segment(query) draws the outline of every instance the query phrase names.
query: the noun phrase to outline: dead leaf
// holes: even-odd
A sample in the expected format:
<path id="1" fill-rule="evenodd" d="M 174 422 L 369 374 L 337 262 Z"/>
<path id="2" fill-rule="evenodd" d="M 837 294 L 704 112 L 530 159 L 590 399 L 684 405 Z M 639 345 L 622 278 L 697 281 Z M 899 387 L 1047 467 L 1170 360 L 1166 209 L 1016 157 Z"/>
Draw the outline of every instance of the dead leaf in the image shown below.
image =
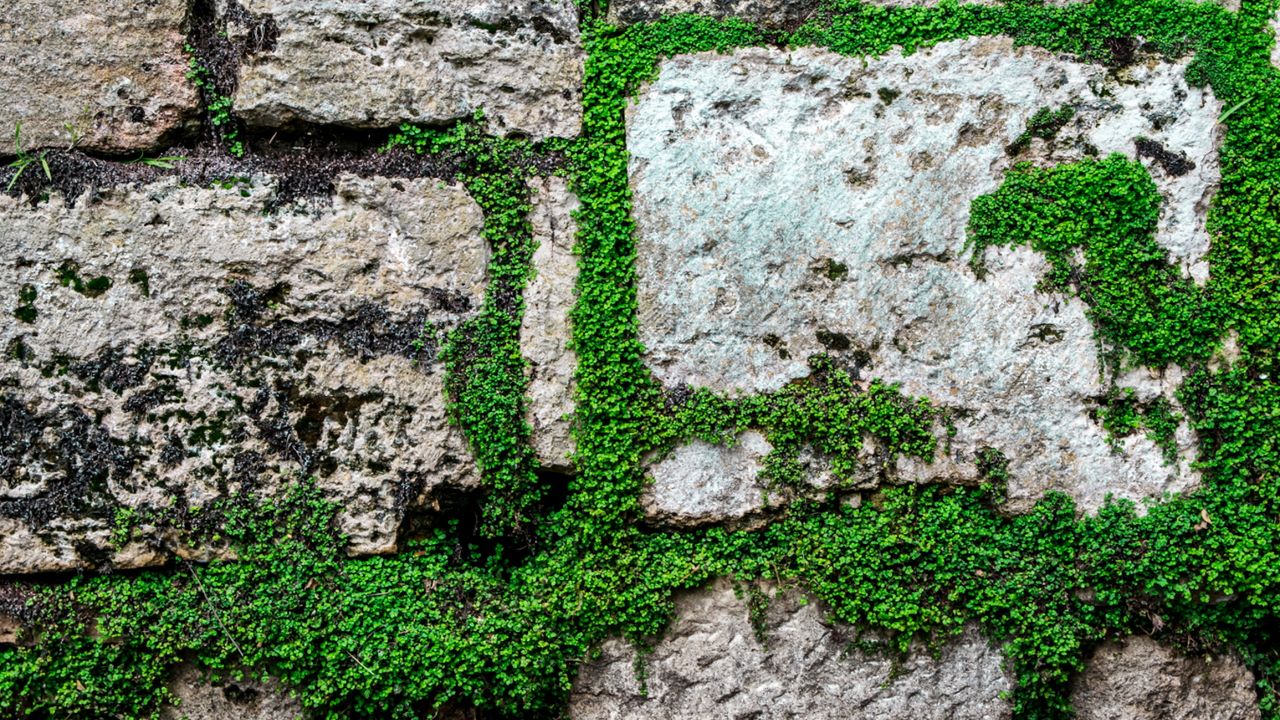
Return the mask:
<path id="1" fill-rule="evenodd" d="M 1200 512 L 1201 521 L 1194 526 L 1194 530 L 1198 532 L 1208 529 L 1211 524 L 1211 519 L 1207 511 L 1202 508 Z"/>

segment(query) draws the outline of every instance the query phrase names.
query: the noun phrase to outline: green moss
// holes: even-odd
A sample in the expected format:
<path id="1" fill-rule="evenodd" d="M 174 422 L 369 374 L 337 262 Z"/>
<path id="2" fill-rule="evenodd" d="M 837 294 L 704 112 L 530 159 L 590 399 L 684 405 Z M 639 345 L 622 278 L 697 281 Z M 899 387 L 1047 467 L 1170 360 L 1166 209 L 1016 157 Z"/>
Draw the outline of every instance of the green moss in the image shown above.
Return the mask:
<path id="1" fill-rule="evenodd" d="M 100 276 L 87 279 L 82 278 L 79 273 L 80 268 L 78 263 L 69 260 L 63 262 L 59 267 L 57 273 L 57 279 L 62 286 L 71 288 L 85 297 L 94 298 L 101 296 L 112 286 L 112 280 L 106 276 Z"/>
<path id="2" fill-rule="evenodd" d="M 34 322 L 38 315 L 35 304 L 38 294 L 34 285 L 30 284 L 24 284 L 19 290 L 18 304 L 13 311 L 14 316 L 21 322 L 30 324 Z"/>
<path id="3" fill-rule="evenodd" d="M 1092 646 L 1108 637 L 1150 630 L 1154 615 L 1176 636 L 1239 652 L 1255 674 L 1265 717 L 1278 718 L 1280 579 L 1280 362 L 1280 212 L 1280 84 L 1269 61 L 1268 21 L 1280 2 L 1246 3 L 1240 14 L 1169 0 L 1106 0 L 1060 8 L 1015 0 L 998 7 L 943 2 L 935 8 L 886 8 L 839 1 L 788 37 L 763 34 L 745 23 L 681 16 L 617 31 L 587 23 L 583 131 L 578 141 L 539 146 L 482 136 L 471 123 L 447 130 L 404 129 L 394 142 L 463 161 L 462 179 L 485 211 L 485 235 L 495 251 L 489 292 L 478 316 L 446 340 L 451 412 L 471 444 L 486 479 L 480 535 L 453 521 L 392 556 L 349 560 L 328 504 L 305 483 L 283 502 L 218 508 L 239 560 L 119 576 L 82 576 L 44 592 L 38 642 L 0 651 L 0 715 L 42 718 L 148 717 L 164 698 L 168 668 L 189 657 L 225 676 L 247 668 L 282 678 L 319 717 L 430 717 L 434 708 L 454 702 L 512 717 L 553 717 L 561 710 L 578 661 L 611 633 L 638 639 L 658 634 L 668 621 L 674 592 L 722 576 L 795 580 L 825 602 L 835 619 L 885 631 L 899 650 L 920 636 L 941 640 L 974 622 L 1005 651 L 1017 680 L 1012 698 L 1016 718 L 1069 718 L 1068 685 Z M 1052 493 L 1020 516 L 998 510 L 1009 464 L 995 449 L 980 457 L 986 488 L 889 486 L 855 509 L 832 495 L 796 502 L 758 531 L 659 532 L 637 528 L 643 456 L 695 437 L 726 443 L 747 427 L 763 429 L 775 447 L 766 469 L 782 485 L 800 480 L 797 455 L 806 446 L 829 458 L 836 476 L 851 477 L 866 436 L 889 452 L 930 459 L 942 451 L 929 431 L 946 413 L 817 356 L 809 378 L 767 395 L 729 398 L 699 388 L 677 401 L 651 380 L 637 335 L 633 225 L 624 126 L 626 102 L 667 55 L 781 42 L 822 46 L 858 57 L 978 34 L 1010 34 L 1020 42 L 1110 63 L 1115 37 L 1139 36 L 1162 52 L 1196 54 L 1189 73 L 1229 107 L 1253 97 L 1226 119 L 1221 185 L 1210 213 L 1212 278 L 1204 289 L 1182 278 L 1152 239 L 1160 200 L 1144 168 L 1116 156 L 1049 169 L 1015 168 L 997 191 L 975 202 L 971 230 L 978 269 L 985 247 L 1026 243 L 1050 260 L 1045 290 L 1079 296 L 1086 304 L 1109 365 L 1182 363 L 1189 371 L 1178 400 L 1200 441 L 1201 490 L 1152 504 L 1141 517 L 1129 502 L 1111 501 L 1093 516 L 1079 517 L 1069 497 Z M 577 216 L 580 269 L 572 327 L 577 356 L 576 467 L 562 508 L 549 503 L 527 447 L 518 328 L 533 242 L 528 224 L 530 156 L 565 153 L 581 209 Z M 1116 430 L 1172 439 L 1173 405 L 1155 404 L 1106 419 Z M 1207 362 L 1226 327 L 1238 331 L 1243 356 L 1230 370 L 1210 371 Z"/>
<path id="4" fill-rule="evenodd" d="M 988 246 L 1029 244 L 1047 257 L 1052 268 L 1044 283 L 1045 289 L 1076 295 L 1086 302 L 1096 335 L 1117 370 L 1124 360 L 1155 367 L 1206 360 L 1216 347 L 1223 332 L 1224 311 L 1212 293 L 1204 293 L 1169 262 L 1168 254 L 1154 241 L 1161 199 L 1145 167 L 1118 154 L 1106 158 L 1042 169 L 1023 164 L 1014 167 L 998 191 L 974 200 L 969 228 L 973 268 L 983 276 L 985 251 Z M 1084 263 L 1076 263 L 1075 251 L 1083 249 Z"/>
<path id="5" fill-rule="evenodd" d="M 1075 116 L 1075 108 L 1067 106 L 1054 111 L 1047 107 L 1040 108 L 1027 122 L 1025 131 L 1006 148 L 1008 155 L 1018 155 L 1029 147 L 1033 139 L 1053 140 L 1061 129 Z"/>
<path id="6" fill-rule="evenodd" d="M 128 278 L 129 282 L 135 285 L 143 297 L 150 298 L 151 292 L 149 281 L 149 275 L 144 269 L 135 269 L 130 271 Z"/>

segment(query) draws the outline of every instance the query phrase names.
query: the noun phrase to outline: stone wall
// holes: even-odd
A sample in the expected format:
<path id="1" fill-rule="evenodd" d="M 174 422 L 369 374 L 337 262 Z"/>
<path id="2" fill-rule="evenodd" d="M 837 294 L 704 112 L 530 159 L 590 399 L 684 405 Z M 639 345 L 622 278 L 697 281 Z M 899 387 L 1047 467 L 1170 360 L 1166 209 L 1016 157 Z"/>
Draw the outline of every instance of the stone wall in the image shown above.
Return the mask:
<path id="1" fill-rule="evenodd" d="M 484 0 L 167 0 L 82 2 L 20 0 L 0 22 L 0 131 L 16 135 L 0 206 L 0 668 L 47 654 L 53 618 L 76 618 L 97 648 L 121 644 L 75 595 L 78 582 L 128 583 L 163 577 L 188 591 L 207 638 L 146 647 L 166 668 L 149 699 L 163 718 L 358 716 L 478 717 L 667 718 L 1011 718 L 1038 677 L 1018 661 L 1037 625 L 1021 615 L 1004 626 L 956 609 L 1004 603 L 1025 581 L 1000 563 L 939 580 L 955 597 L 914 597 L 915 609 L 853 613 L 797 578 L 865 573 L 842 557 L 807 566 L 788 522 L 866 518 L 903 497 L 981 496 L 981 517 L 1012 526 L 1065 504 L 1072 528 L 1103 528 L 1122 515 L 1193 544 L 1227 522 L 1209 497 L 1228 474 L 1211 461 L 1234 440 L 1203 417 L 1190 378 L 1242 369 L 1252 383 L 1268 380 L 1225 320 L 1213 354 L 1157 365 L 1120 361 L 1103 342 L 1090 296 L 1051 288 L 1052 260 L 1028 243 L 973 252 L 971 209 L 1015 172 L 1120 156 L 1141 166 L 1161 199 L 1152 256 L 1196 293 L 1251 302 L 1257 290 L 1219 284 L 1230 248 L 1212 214 L 1231 169 L 1224 139 L 1233 108 L 1202 80 L 1193 46 L 1159 47 L 1127 32 L 1104 39 L 1111 61 L 1047 48 L 1044 35 L 948 36 L 860 52 L 796 40 L 843 17 L 982 17 L 1009 9 L 1089 20 L 1092 4 L 876 0 L 849 11 L 818 0 Z M 420 669 L 437 685 L 407 683 L 391 669 L 401 649 L 342 645 L 351 677 L 290 671 L 289 650 L 258 667 L 224 667 L 247 657 L 222 617 L 244 594 L 208 592 L 199 572 L 247 562 L 223 531 L 242 513 L 282 504 L 301 483 L 328 502 L 342 557 L 326 560 L 337 578 L 360 563 L 407 561 L 448 545 L 437 568 L 475 570 L 454 588 L 407 571 L 369 596 L 446 597 L 413 645 L 467 636 L 470 650 L 505 632 L 532 644 L 533 618 L 568 623 L 515 665 L 546 684 L 553 710 L 506 702 L 507 667 Z M 1095 549 L 1053 600 L 1096 622 L 1055 666 L 1054 696 L 1078 718 L 1262 719 L 1274 678 L 1274 640 L 1247 636 L 1273 622 L 1265 584 L 1217 577 L 1184 591 L 1122 575 L 1156 570 Z M 774 407 L 826 382 L 818 366 L 850 378 L 850 403 L 886 383 L 902 407 L 927 407 L 931 456 L 901 452 L 882 436 L 856 438 L 852 470 L 793 423 L 734 425 L 739 407 Z M 751 42 L 675 41 L 647 75 L 612 45 L 684 13 L 754 28 Z M 1169 408 L 1165 436 L 1107 424 L 1117 396 L 1141 409 Z M 690 549 L 686 569 L 661 553 L 606 554 L 657 538 Z M 604 198 L 589 159 L 613 161 L 625 198 Z M 1251 502 L 1266 508 L 1266 467 L 1240 464 Z M 581 562 L 573 587 L 521 574 Z M 1090 586 L 1088 561 L 1120 564 L 1103 596 Z M 14 689 L 0 706 L 58 714 Z M 655 590 L 634 608 L 609 604 L 651 581 Z M 1230 2 L 1195 10 L 1207 17 L 1245 18 Z M 1224 621 L 1212 626 L 1188 608 L 1222 604 Z M 778 527 L 786 551 L 750 556 Z M 718 403 L 722 415 L 683 417 L 694 402 Z M 991 578 L 990 596 L 965 595 L 970 577 Z M 735 547 L 731 560 L 701 555 L 704 544 Z M 634 93 L 611 107 L 591 87 Z M 916 558 L 955 551 L 921 542 Z M 526 590 L 503 598 L 492 577 Z M 823 422 L 849 423 L 843 404 Z M 341 587 L 332 577 L 296 591 Z M 914 538 L 909 521 L 885 531 Z"/>

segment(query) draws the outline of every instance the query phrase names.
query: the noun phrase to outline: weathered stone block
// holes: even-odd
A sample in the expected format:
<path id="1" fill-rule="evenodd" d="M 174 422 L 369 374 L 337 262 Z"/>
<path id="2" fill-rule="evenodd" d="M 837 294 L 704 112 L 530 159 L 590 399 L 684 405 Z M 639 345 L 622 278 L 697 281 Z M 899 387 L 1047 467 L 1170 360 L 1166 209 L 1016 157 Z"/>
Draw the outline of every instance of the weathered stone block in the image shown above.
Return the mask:
<path id="1" fill-rule="evenodd" d="M 1137 156 L 1136 138 L 1147 137 L 1195 166 L 1181 173 L 1144 159 L 1166 201 L 1156 239 L 1197 280 L 1207 276 L 1205 211 L 1218 178 L 1216 119 L 1222 107 L 1207 91 L 1186 86 L 1183 63 L 1144 59 L 1118 72 L 1011 45 L 1011 40 L 979 38 L 946 43 L 907 57 L 896 53 L 866 61 L 817 50 L 744 49 L 729 55 L 701 54 L 670 59 L 628 112 L 628 144 L 637 223 L 640 333 L 652 372 L 669 386 L 688 384 L 739 394 L 774 390 L 809 373 L 806 358 L 818 353 L 869 359 L 864 376 L 881 378 L 956 412 L 957 433 L 945 462 L 905 468 L 903 480 L 973 480 L 980 448 L 996 448 L 1009 459 L 1011 508 L 1026 508 L 1050 488 L 1070 492 L 1085 509 L 1097 508 L 1108 494 L 1139 500 L 1193 487 L 1193 437 L 1185 427 L 1178 434 L 1179 462 L 1168 466 L 1154 443 L 1138 434 L 1112 444 L 1094 417 L 1106 389 L 1091 325 L 1080 300 L 1037 290 L 1048 263 L 1029 248 L 988 250 L 989 278 L 980 281 L 968 265 L 966 230 L 971 200 L 998 187 L 1006 171 L 1018 160 L 1055 164 L 1115 151 Z M 1024 149 L 1013 145 L 1040 108 L 1075 107 L 1075 115 L 1052 142 L 1034 138 Z M 1164 375 L 1140 370 L 1118 380 L 1146 399 L 1171 394 L 1180 377 L 1176 368 Z"/>
<path id="2" fill-rule="evenodd" d="M 677 619 L 645 660 L 647 693 L 642 693 L 636 676 L 634 648 L 620 639 L 605 642 L 601 658 L 583 667 L 570 699 L 569 715 L 577 720 L 621 720 L 661 717 L 677 720 L 711 718 L 872 718 L 887 720 L 996 720 L 1010 717 L 1010 707 L 1000 694 L 1013 689 L 1009 675 L 1002 669 L 1002 656 L 972 629 L 943 647 L 936 658 L 920 646 L 898 665 L 890 655 L 879 656 L 849 649 L 856 636 L 853 628 L 827 622 L 817 602 L 803 603 L 797 593 L 781 593 L 771 600 L 764 626 L 765 644 L 757 640 L 747 608 L 728 582 L 719 581 L 706 590 L 681 595 L 676 604 Z"/>
<path id="3" fill-rule="evenodd" d="M 1186 656 L 1145 636 L 1134 636 L 1121 642 L 1106 643 L 1097 649 L 1076 683 L 1070 699 L 1080 720 L 1110 720 L 1116 718 L 1131 720 L 1257 720 L 1260 716 L 1253 675 L 1236 656 Z"/>
<path id="4" fill-rule="evenodd" d="M 355 127 L 389 127 L 405 122 L 439 123 L 470 117 L 475 110 L 484 108 L 492 131 L 502 134 L 522 134 L 537 138 L 576 135 L 580 125 L 583 52 L 580 46 L 577 13 L 573 0 L 505 0 L 476 3 L 465 0 L 373 0 L 356 4 L 326 0 L 244 0 L 240 6 L 249 14 L 271 24 L 279 32 L 272 47 L 247 56 L 242 63 L 233 105 L 240 118 L 254 126 L 281 126 L 301 121 Z M 230 22 L 229 36 L 252 30 Z"/>
<path id="5" fill-rule="evenodd" d="M 478 475 L 460 436 L 446 420 L 442 365 L 435 356 L 444 334 L 474 312 L 483 299 L 489 250 L 481 235 L 482 211 L 461 187 L 432 179 L 343 178 L 330 202 L 313 201 L 271 210 L 275 181 L 265 176 L 227 188 L 180 187 L 174 179 L 82 198 L 73 208 L 58 196 L 34 209 L 13 199 L 0 198 L 0 250 L 8 260 L 0 270 L 0 286 L 9 290 L 0 322 L 0 438 L 0 573 L 60 570 L 107 562 L 126 567 L 162 562 L 169 551 L 203 555 L 173 532 L 170 521 L 199 522 L 197 509 L 219 499 L 272 496 L 288 483 L 309 476 L 340 506 L 339 520 L 355 554 L 392 551 L 405 509 L 431 505 L 440 492 L 478 487 Z"/>
<path id="6" fill-rule="evenodd" d="M 763 435 L 755 431 L 748 431 L 738 435 L 731 446 L 717 446 L 699 440 L 676 448 L 671 453 L 651 464 L 648 470 L 652 481 L 642 496 L 642 505 L 649 520 L 665 524 L 685 526 L 747 518 L 763 508 L 767 491 L 759 477 L 764 459 L 773 448 Z"/>
<path id="7" fill-rule="evenodd" d="M 211 682 L 190 665 L 182 665 L 174 675 L 170 688 L 179 701 L 177 705 L 167 706 L 161 710 L 161 720 L 227 720 L 233 718 L 240 720 L 295 720 L 305 717 L 301 704 L 276 682 L 244 681 L 223 681 L 216 684 Z"/>
<path id="8" fill-rule="evenodd" d="M 529 361 L 529 406 L 525 417 L 533 429 L 532 440 L 540 465 L 560 472 L 572 470 L 569 456 L 573 451 L 570 416 L 574 408 L 573 392 L 576 357 L 569 347 L 571 336 L 569 314 L 576 300 L 577 259 L 573 252 L 576 231 L 572 216 L 578 205 L 565 180 L 554 178 L 533 180 L 534 197 L 531 221 L 538 246 L 533 257 L 534 277 L 525 290 L 525 308 L 521 329 L 522 352 Z"/>
<path id="9" fill-rule="evenodd" d="M 24 148 L 72 145 L 74 132 L 82 149 L 114 153 L 136 152 L 156 145 L 194 116 L 199 101 L 194 87 L 186 80 L 187 58 L 183 51 L 188 3 L 184 0 L 153 0 L 144 4 L 128 0 L 103 0 L 89 4 L 72 0 L 22 0 L 9 4 L 0 22 L 0 93 L 6 98 L 0 109 L 0 136 L 8 143 L 20 122 Z"/>

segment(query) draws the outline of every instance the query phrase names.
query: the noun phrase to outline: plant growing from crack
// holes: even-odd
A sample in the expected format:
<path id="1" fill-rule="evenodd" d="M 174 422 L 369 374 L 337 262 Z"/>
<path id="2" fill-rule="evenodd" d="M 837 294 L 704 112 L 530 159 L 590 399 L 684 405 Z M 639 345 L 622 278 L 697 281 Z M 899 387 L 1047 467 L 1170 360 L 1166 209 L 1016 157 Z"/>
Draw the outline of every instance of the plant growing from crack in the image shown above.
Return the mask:
<path id="1" fill-rule="evenodd" d="M 11 191 L 19 179 L 30 166 L 37 164 L 42 168 L 47 179 L 51 182 L 52 178 L 51 170 L 45 152 L 41 152 L 37 155 L 23 149 L 21 139 L 21 122 L 15 125 L 14 141 L 16 158 L 7 166 L 15 170 L 6 188 L 6 192 Z"/>

